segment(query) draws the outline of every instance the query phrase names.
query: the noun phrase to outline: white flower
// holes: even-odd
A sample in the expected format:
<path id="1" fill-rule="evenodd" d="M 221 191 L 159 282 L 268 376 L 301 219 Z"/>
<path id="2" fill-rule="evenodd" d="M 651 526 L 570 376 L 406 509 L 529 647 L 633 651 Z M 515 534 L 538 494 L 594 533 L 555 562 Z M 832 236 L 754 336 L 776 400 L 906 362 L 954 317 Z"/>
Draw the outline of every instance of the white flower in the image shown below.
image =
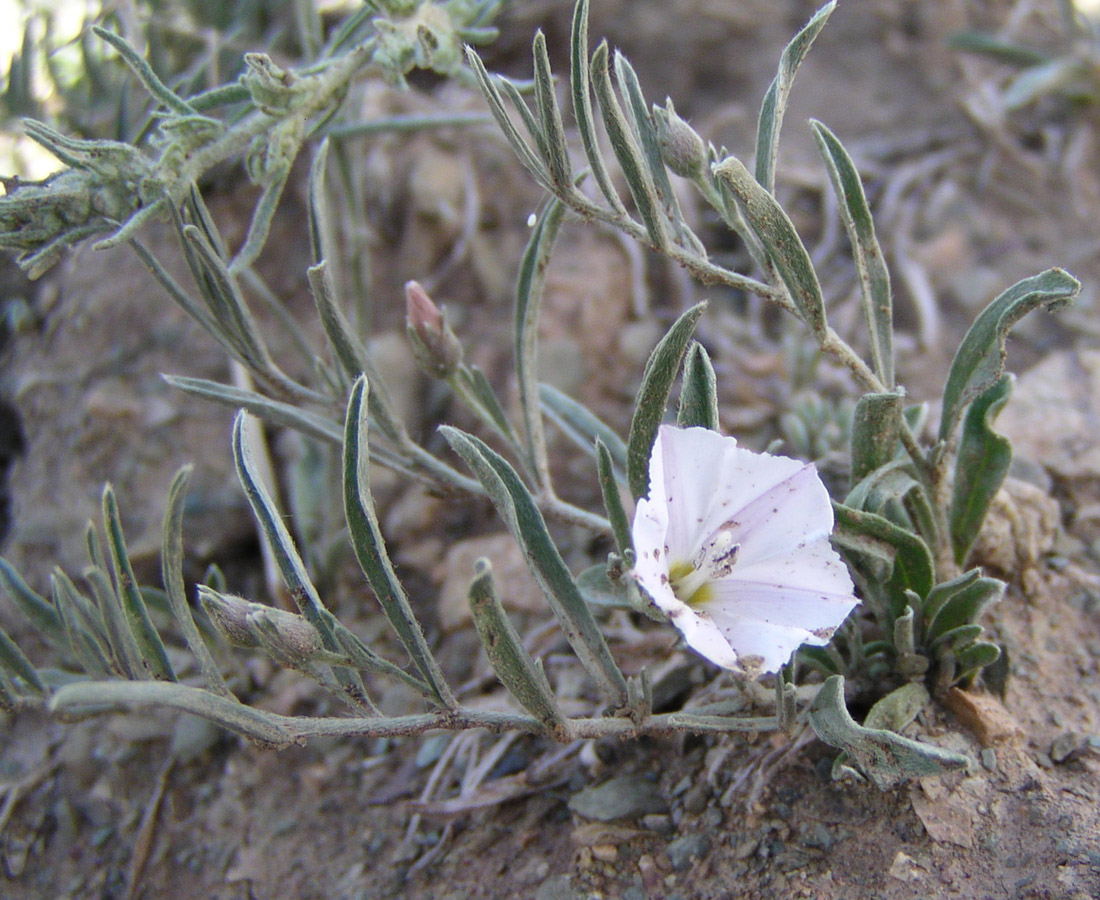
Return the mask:
<path id="1" fill-rule="evenodd" d="M 638 502 L 633 525 L 636 580 L 683 634 L 686 643 L 718 665 L 752 677 L 779 670 L 801 644 L 824 645 L 858 602 L 848 570 L 828 541 L 834 523 L 830 498 L 813 465 L 789 458 L 756 453 L 737 447 L 735 440 L 704 428 L 660 427 L 649 466 L 650 495 Z"/>

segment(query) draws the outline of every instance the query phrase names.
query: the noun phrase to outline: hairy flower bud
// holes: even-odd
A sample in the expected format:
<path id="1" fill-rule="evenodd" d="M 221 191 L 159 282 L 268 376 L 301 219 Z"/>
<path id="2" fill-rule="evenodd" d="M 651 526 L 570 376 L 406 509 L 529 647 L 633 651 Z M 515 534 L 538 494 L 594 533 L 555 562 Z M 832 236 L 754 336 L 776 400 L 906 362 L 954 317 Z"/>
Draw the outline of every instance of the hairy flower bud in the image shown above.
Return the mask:
<path id="1" fill-rule="evenodd" d="M 671 99 L 666 99 L 666 108 L 654 105 L 653 110 L 662 158 L 672 172 L 683 177 L 693 179 L 697 177 L 703 172 L 707 157 L 707 148 L 700 135 L 677 114 Z"/>
<path id="2" fill-rule="evenodd" d="M 416 361 L 426 373 L 437 378 L 448 378 L 461 363 L 463 354 L 461 344 L 447 323 L 443 314 L 420 285 L 413 280 L 405 284 L 406 304 L 406 329 Z"/>
<path id="3" fill-rule="evenodd" d="M 217 631 L 233 646 L 245 648 L 258 648 L 260 644 L 249 625 L 248 618 L 253 604 L 238 596 L 220 593 L 200 584 L 198 591 L 201 604 Z"/>

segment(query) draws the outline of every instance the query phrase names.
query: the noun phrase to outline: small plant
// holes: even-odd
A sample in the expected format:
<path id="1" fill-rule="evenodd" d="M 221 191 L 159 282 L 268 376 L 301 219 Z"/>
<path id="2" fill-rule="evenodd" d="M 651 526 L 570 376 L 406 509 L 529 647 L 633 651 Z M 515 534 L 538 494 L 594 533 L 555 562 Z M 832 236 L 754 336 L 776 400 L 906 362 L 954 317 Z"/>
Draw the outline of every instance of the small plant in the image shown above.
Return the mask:
<path id="1" fill-rule="evenodd" d="M 857 168 L 837 137 L 820 121 L 811 124 L 854 251 L 866 327 L 866 357 L 834 330 L 811 257 L 776 195 L 776 156 L 783 115 L 796 70 L 834 8 L 826 4 L 787 46 L 760 112 L 754 168 L 701 140 L 672 105 L 648 106 L 630 62 L 603 43 L 588 51 L 588 0 L 579 0 L 573 19 L 569 91 L 586 169 L 575 170 L 543 35 L 535 36 L 532 86 L 490 75 L 472 49 L 465 57 L 498 125 L 522 163 L 551 197 L 536 216 L 517 279 L 513 350 L 520 416 L 514 422 L 483 372 L 466 363 L 462 344 L 422 287 L 407 287 L 409 337 L 424 371 L 448 384 L 492 442 L 449 425 L 440 430 L 465 471 L 415 442 L 400 423 L 330 265 L 326 162 L 348 91 L 370 62 L 397 80 L 414 64 L 456 73 L 459 41 L 481 36 L 495 3 L 375 3 L 335 32 L 313 65 L 290 71 L 255 53 L 238 83 L 189 97 L 168 88 L 127 44 L 105 32 L 160 106 L 153 152 L 120 142 L 74 140 L 36 123 L 28 130 L 71 167 L 44 184 L 20 186 L 0 201 L 0 242 L 21 252 L 27 269 L 38 274 L 66 247 L 91 234 L 109 234 L 102 246 L 131 243 L 167 292 L 253 375 L 254 391 L 176 376 L 169 381 L 187 391 L 241 409 L 232 440 L 238 475 L 298 613 L 286 613 L 230 595 L 215 579 L 198 589 L 205 617 L 191 611 L 179 571 L 182 474 L 172 488 L 165 528 L 164 595 L 135 586 L 112 494 L 104 494 L 107 553 L 90 531 L 89 596 L 57 571 L 51 599 L 39 596 L 6 564 L 0 570 L 7 591 L 77 673 L 58 678 L 39 671 L 9 639 L 0 639 L 0 701 L 9 706 L 39 702 L 64 715 L 154 703 L 190 711 L 264 744 L 283 745 L 317 734 L 398 735 L 473 728 L 528 731 L 563 739 L 672 732 L 793 731 L 807 724 L 879 784 L 966 766 L 967 758 L 899 736 L 905 717 L 886 713 L 972 679 L 999 654 L 976 620 L 1005 587 L 967 564 L 970 547 L 1008 470 L 1012 448 L 992 427 L 1012 388 L 1004 368 L 1006 335 L 1025 313 L 1066 303 L 1079 291 L 1075 279 L 1056 268 L 1017 283 L 991 302 L 968 330 L 947 375 L 938 430 L 926 437 L 926 406 L 911 404 L 895 373 L 891 287 Z M 547 264 L 566 212 L 609 225 L 711 284 L 757 295 L 796 319 L 820 353 L 843 364 L 862 393 L 852 407 L 807 407 L 790 422 L 828 421 L 836 427 L 824 450 L 849 435 L 850 485 L 830 500 L 812 465 L 744 450 L 717 433 L 719 399 L 710 356 L 693 337 L 705 303 L 677 318 L 648 360 L 625 441 L 581 403 L 537 381 L 537 326 Z M 567 715 L 540 661 L 532 657 L 498 599 L 490 561 L 480 561 L 472 574 L 469 602 L 488 660 L 520 712 L 480 712 L 447 682 L 383 543 L 369 481 L 372 460 L 460 497 L 488 497 L 513 535 L 591 686 L 586 715 Z M 365 643 L 329 611 L 251 459 L 249 414 L 295 429 L 339 454 L 344 516 L 362 573 L 412 666 L 408 672 Z M 296 154 L 318 138 L 310 182 L 311 287 L 328 343 L 308 384 L 287 376 L 268 351 L 239 284 L 258 284 L 253 267 Z M 610 604 L 672 620 L 690 645 L 740 679 L 777 672 L 774 715 L 747 718 L 718 704 L 655 714 L 647 675 L 625 676 L 595 611 Z M 214 633 L 307 675 L 348 707 L 348 715 L 320 719 L 280 716 L 248 707 L 229 692 L 209 644 Z M 243 246 L 229 253 L 194 183 L 211 165 L 241 156 L 262 194 Z M 597 513 L 561 500 L 551 476 L 544 415 L 588 449 L 605 508 Z M 671 178 L 686 178 L 739 240 L 754 263 L 751 275 L 720 266 L 680 212 Z M 199 293 L 193 298 L 137 240 L 141 225 L 159 215 L 174 220 Z M 574 576 L 554 540 L 546 518 L 570 522 L 615 540 L 609 559 Z M 161 602 L 201 668 L 201 685 L 179 681 L 148 608 Z M 423 712 L 389 717 L 375 703 L 378 679 L 397 679 L 423 697 Z M 844 677 L 885 699 L 874 724 L 854 724 L 844 705 Z M 828 677 L 808 710 L 797 709 L 795 683 L 811 669 Z M 679 380 L 678 428 L 663 423 Z M 632 528 L 619 492 L 623 488 L 637 504 Z M 619 196 L 611 171 L 620 171 L 630 196 Z M 596 115 L 611 147 L 605 155 Z"/>

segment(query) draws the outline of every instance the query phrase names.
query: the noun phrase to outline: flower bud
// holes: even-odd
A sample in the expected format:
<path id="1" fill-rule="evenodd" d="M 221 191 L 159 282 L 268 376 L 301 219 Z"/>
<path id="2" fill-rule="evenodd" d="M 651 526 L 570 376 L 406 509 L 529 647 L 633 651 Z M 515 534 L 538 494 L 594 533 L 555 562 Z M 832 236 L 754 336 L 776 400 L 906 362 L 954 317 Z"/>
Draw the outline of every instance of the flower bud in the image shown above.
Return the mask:
<path id="1" fill-rule="evenodd" d="M 416 361 L 427 374 L 437 378 L 447 378 L 455 371 L 462 360 L 463 354 L 461 344 L 447 323 L 443 314 L 420 285 L 413 280 L 405 284 L 406 304 L 406 330 Z"/>
<path id="2" fill-rule="evenodd" d="M 313 625 L 300 615 L 259 604 L 252 604 L 252 609 L 248 616 L 248 624 L 256 638 L 276 661 L 293 668 L 304 668 L 324 649 L 321 635 Z"/>
<path id="3" fill-rule="evenodd" d="M 653 110 L 662 158 L 672 172 L 686 178 L 695 179 L 703 172 L 707 156 L 707 149 L 701 137 L 676 112 L 672 100 L 667 98 L 665 108 L 654 105 Z"/>
<path id="4" fill-rule="evenodd" d="M 233 646 L 248 648 L 257 648 L 261 645 L 249 625 L 248 618 L 253 604 L 238 596 L 220 593 L 201 584 L 198 589 L 200 601 L 215 628 Z"/>

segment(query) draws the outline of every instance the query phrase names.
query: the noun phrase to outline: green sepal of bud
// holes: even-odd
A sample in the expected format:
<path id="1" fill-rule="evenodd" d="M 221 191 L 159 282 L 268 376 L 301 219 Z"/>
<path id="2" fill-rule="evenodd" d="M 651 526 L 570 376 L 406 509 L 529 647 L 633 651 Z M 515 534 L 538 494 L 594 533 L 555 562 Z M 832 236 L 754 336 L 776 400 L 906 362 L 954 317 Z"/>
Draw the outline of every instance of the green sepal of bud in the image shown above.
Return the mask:
<path id="1" fill-rule="evenodd" d="M 461 343 L 447 322 L 446 317 L 417 282 L 411 281 L 405 285 L 406 303 L 406 331 L 414 357 L 421 369 L 432 378 L 448 379 L 457 371 L 463 360 L 463 351 Z"/>
<path id="2" fill-rule="evenodd" d="M 707 147 L 700 135 L 684 120 L 677 114 L 671 99 L 667 99 L 665 108 L 654 105 L 653 110 L 662 159 L 673 173 L 685 178 L 696 179 L 704 173 L 708 155 Z"/>

